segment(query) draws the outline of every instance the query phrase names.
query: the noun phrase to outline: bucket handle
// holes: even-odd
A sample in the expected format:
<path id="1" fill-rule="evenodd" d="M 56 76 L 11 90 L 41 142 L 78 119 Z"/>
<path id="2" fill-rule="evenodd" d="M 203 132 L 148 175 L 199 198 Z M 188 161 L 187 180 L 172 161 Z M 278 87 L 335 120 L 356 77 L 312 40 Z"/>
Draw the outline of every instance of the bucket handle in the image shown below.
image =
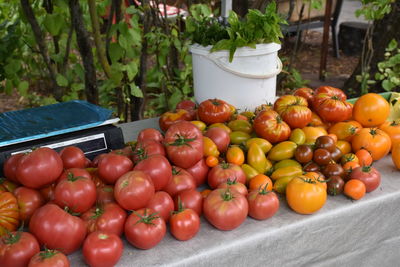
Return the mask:
<path id="1" fill-rule="evenodd" d="M 283 65 L 282 62 L 278 56 L 277 57 L 277 68 L 272 72 L 264 74 L 255 74 L 245 73 L 239 72 L 230 68 L 219 59 L 221 58 L 217 57 L 211 56 L 210 55 L 206 57 L 208 58 L 212 61 L 219 67 L 227 72 L 229 72 L 237 76 L 245 78 L 261 79 L 265 79 L 273 77 L 279 74 L 282 70 Z"/>

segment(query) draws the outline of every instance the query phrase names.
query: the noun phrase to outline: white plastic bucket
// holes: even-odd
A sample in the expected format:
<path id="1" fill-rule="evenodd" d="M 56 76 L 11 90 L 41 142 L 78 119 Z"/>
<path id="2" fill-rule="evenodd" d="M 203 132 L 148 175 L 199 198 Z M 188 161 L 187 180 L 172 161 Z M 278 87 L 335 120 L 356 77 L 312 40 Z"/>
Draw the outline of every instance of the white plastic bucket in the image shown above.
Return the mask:
<path id="1" fill-rule="evenodd" d="M 206 47 L 195 44 L 190 47 L 192 55 L 193 68 L 194 90 L 195 101 L 199 103 L 205 100 L 216 98 L 224 100 L 242 110 L 248 109 L 253 110 L 259 105 L 269 102 L 274 102 L 276 95 L 276 76 L 282 71 L 282 63 L 279 58 L 277 52 L 282 47 L 274 42 L 269 44 L 260 44 L 256 45 L 256 49 L 248 47 L 238 48 L 234 55 L 233 61 L 229 63 L 229 51 L 226 50 L 210 53 L 211 46 Z"/>

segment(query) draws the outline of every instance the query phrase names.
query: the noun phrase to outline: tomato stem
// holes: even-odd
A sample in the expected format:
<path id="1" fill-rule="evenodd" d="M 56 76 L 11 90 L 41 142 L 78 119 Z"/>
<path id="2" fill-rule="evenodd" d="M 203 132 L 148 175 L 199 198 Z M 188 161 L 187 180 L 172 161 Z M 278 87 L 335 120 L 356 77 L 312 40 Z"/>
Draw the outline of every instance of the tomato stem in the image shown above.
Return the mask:
<path id="1" fill-rule="evenodd" d="M 43 261 L 46 259 L 50 258 L 59 253 L 60 252 L 56 250 L 52 250 L 48 249 L 45 245 L 44 250 L 45 251 L 41 251 L 39 254 L 39 256 L 42 262 Z"/>
<path id="2" fill-rule="evenodd" d="M 176 169 L 175 167 L 172 167 L 172 174 L 175 175 L 179 175 L 181 171 Z"/>
<path id="3" fill-rule="evenodd" d="M 193 147 L 188 143 L 197 139 L 195 138 L 185 138 L 184 136 L 177 134 L 175 139 L 174 142 L 168 143 L 165 145 L 174 146 L 181 146 L 185 145 L 191 147 Z"/>
<path id="4" fill-rule="evenodd" d="M 262 186 L 260 185 L 258 194 L 263 195 L 268 195 L 266 194 L 273 192 L 268 190 L 267 191 L 268 183 L 266 183 L 265 186 Z"/>
<path id="5" fill-rule="evenodd" d="M 18 242 L 20 240 L 22 231 L 18 231 L 14 233 L 9 231 L 9 230 L 5 228 L 6 232 L 6 236 L 4 237 L 3 238 L 3 242 L 6 244 L 14 244 Z"/>
<path id="6" fill-rule="evenodd" d="M 232 181 L 229 177 L 227 180 L 227 185 L 233 185 L 237 184 L 237 178 L 235 177 Z"/>
<path id="7" fill-rule="evenodd" d="M 144 212 L 144 214 L 142 215 L 137 212 L 133 210 L 132 211 L 134 214 L 140 218 L 135 224 L 135 225 L 140 223 L 144 223 L 150 225 L 155 225 L 152 221 L 161 217 L 157 215 L 159 213 L 155 212 L 148 215 L 147 214 L 147 210 L 149 209 L 145 209 Z"/>
<path id="8" fill-rule="evenodd" d="M 223 193 L 221 196 L 224 201 L 229 201 L 233 199 L 234 197 L 230 189 L 228 187 Z"/>

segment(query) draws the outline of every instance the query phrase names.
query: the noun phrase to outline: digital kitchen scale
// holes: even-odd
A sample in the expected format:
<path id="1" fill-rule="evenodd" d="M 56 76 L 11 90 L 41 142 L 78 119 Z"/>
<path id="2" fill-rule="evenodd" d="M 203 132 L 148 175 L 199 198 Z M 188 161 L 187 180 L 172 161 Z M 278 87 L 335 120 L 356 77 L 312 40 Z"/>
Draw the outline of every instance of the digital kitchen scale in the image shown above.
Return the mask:
<path id="1" fill-rule="evenodd" d="M 2 173 L 2 166 L 5 160 L 12 154 L 28 152 L 33 148 L 46 146 L 54 149 L 58 151 L 67 146 L 76 146 L 82 149 L 89 159 L 93 159 L 96 155 L 108 152 L 114 149 L 118 149 L 124 147 L 124 139 L 121 129 L 113 125 L 120 120 L 117 118 L 112 118 L 112 111 L 81 100 L 72 101 L 34 108 L 8 112 L 0 114 L 0 176 Z"/>

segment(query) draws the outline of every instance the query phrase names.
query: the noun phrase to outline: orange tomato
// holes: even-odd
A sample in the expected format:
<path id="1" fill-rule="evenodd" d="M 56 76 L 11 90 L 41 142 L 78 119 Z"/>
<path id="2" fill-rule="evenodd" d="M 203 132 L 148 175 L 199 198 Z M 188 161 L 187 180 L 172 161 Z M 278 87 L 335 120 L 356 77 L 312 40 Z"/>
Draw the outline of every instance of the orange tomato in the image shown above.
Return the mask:
<path id="1" fill-rule="evenodd" d="M 390 106 L 386 99 L 385 99 L 380 95 L 373 93 L 369 93 L 360 97 L 355 103 L 353 109 L 353 118 L 360 123 L 365 127 L 375 127 L 380 125 L 386 121 L 390 113 Z"/>
<path id="2" fill-rule="evenodd" d="M 302 129 L 306 136 L 306 143 L 314 143 L 316 139 L 320 136 L 326 135 L 328 134 L 326 130 L 322 127 L 319 127 L 307 126 L 303 128 Z"/>
<path id="3" fill-rule="evenodd" d="M 316 172 L 307 172 L 303 175 L 312 179 L 318 183 L 323 187 L 326 189 L 327 189 L 327 184 L 324 175 L 320 173 Z"/>
<path id="4" fill-rule="evenodd" d="M 344 187 L 344 194 L 354 200 L 362 199 L 361 198 L 365 196 L 366 190 L 365 184 L 361 181 L 356 179 L 352 179 L 348 181 L 347 181 Z"/>
<path id="5" fill-rule="evenodd" d="M 350 142 L 353 137 L 362 127 L 363 126 L 358 127 L 354 125 L 355 124 L 349 121 L 348 121 L 346 122 L 339 122 L 331 126 L 328 130 L 329 134 L 334 134 L 337 136 L 338 140 L 343 140 L 348 141 Z"/>
<path id="6" fill-rule="evenodd" d="M 319 126 L 323 126 L 324 124 L 321 118 L 314 112 L 312 112 L 311 121 L 311 122 L 307 125 L 315 127 Z"/>
<path id="7" fill-rule="evenodd" d="M 371 165 L 373 160 L 371 154 L 368 150 L 364 149 L 359 149 L 355 154 L 357 157 L 361 166 L 367 166 Z"/>
<path id="8" fill-rule="evenodd" d="M 217 165 L 218 165 L 219 162 L 218 157 L 210 155 L 211 156 L 207 156 L 206 161 L 206 165 L 209 167 L 213 167 Z"/>
<path id="9" fill-rule="evenodd" d="M 397 143 L 393 146 L 392 151 L 392 160 L 397 169 L 399 169 L 400 171 L 400 143 Z"/>
<path id="10" fill-rule="evenodd" d="M 352 142 L 352 147 L 353 151 L 357 152 L 359 150 L 363 148 L 367 150 L 371 153 L 372 158 L 374 161 L 378 160 L 382 158 L 388 154 L 391 148 L 391 140 L 388 134 L 381 130 L 377 128 L 363 128 L 353 137 Z"/>
<path id="11" fill-rule="evenodd" d="M 341 164 L 344 165 L 345 163 L 353 161 L 359 163 L 359 160 L 357 156 L 353 153 L 348 153 L 344 155 L 341 158 Z"/>
<path id="12" fill-rule="evenodd" d="M 393 121 L 391 122 L 387 121 L 380 125 L 379 128 L 380 129 L 387 133 L 391 139 L 392 143 L 392 146 L 397 143 L 400 143 L 400 124 L 399 122 Z"/>
<path id="13" fill-rule="evenodd" d="M 259 174 L 250 179 L 249 184 L 249 191 L 254 190 L 260 190 L 258 189 L 263 188 L 267 185 L 266 191 L 271 191 L 273 187 L 273 183 L 271 179 L 267 176 L 263 174 Z"/>
<path id="14" fill-rule="evenodd" d="M 360 166 L 361 165 L 357 162 L 353 161 L 350 161 L 346 162 L 343 166 L 343 170 L 344 168 L 345 173 L 351 173 L 352 170 Z"/>
<path id="15" fill-rule="evenodd" d="M 302 214 L 311 214 L 317 211 L 322 208 L 326 201 L 327 197 L 327 192 L 325 187 L 320 183 L 316 183 L 315 180 L 305 176 L 297 176 L 292 179 L 288 184 L 286 188 L 286 197 L 288 205 L 296 212 Z"/>
<path id="16" fill-rule="evenodd" d="M 226 155 L 226 159 L 228 163 L 232 163 L 240 166 L 241 165 L 244 163 L 245 159 L 244 153 L 242 149 L 238 146 L 232 146 L 228 148 Z"/>
<path id="17" fill-rule="evenodd" d="M 347 141 L 342 140 L 338 140 L 336 144 L 336 147 L 338 147 L 342 153 L 343 155 L 351 152 L 351 144 Z"/>

